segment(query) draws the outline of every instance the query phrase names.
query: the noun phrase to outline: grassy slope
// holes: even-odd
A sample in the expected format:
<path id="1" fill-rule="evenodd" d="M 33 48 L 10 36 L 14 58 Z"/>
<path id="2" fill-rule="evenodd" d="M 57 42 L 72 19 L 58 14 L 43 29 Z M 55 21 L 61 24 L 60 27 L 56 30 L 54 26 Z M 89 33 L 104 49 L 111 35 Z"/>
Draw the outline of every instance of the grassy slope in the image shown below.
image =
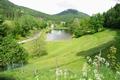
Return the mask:
<path id="1" fill-rule="evenodd" d="M 48 72 L 48 71 L 45 73 L 46 70 L 51 70 L 51 68 L 54 72 L 54 68 L 57 66 L 61 66 L 61 68 L 66 68 L 74 72 L 80 72 L 81 68 L 82 70 L 83 65 L 85 62 L 85 61 L 84 57 L 80 56 L 77 56 L 76 54 L 81 51 L 85 51 L 91 49 L 108 42 L 114 39 L 115 34 L 116 36 L 116 31 L 107 30 L 102 32 L 101 32 L 91 35 L 87 35 L 80 38 L 67 41 L 61 41 L 47 42 L 47 47 L 48 55 L 44 56 L 40 58 L 33 58 L 35 59 L 31 58 L 29 61 L 29 62 L 30 63 L 25 66 L 12 71 L 7 71 L 3 73 L 7 74 L 5 73 L 10 74 L 14 74 L 15 77 L 20 77 L 22 80 L 22 78 L 26 80 L 34 80 L 33 77 L 34 77 L 33 75 L 33 71 L 36 69 L 40 70 L 40 72 L 43 72 L 47 75 L 45 76 L 49 75 Z M 27 43 L 23 45 L 28 51 L 32 53 L 32 44 L 34 43 L 30 42 L 28 43 Z M 25 70 L 23 73 L 22 70 Z"/>

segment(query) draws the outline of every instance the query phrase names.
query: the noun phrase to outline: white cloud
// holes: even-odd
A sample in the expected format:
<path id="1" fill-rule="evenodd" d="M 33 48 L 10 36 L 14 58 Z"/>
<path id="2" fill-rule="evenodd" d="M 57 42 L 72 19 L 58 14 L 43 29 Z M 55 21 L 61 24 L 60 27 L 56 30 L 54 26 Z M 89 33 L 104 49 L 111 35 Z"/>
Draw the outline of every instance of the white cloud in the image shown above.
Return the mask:
<path id="1" fill-rule="evenodd" d="M 66 9 L 73 8 L 71 9 L 76 9 L 82 12 L 84 12 L 90 15 L 97 13 L 101 12 L 99 13 L 101 13 L 105 11 L 106 11 L 112 7 L 116 4 L 116 2 L 112 0 L 10 0 L 10 1 L 15 3 L 15 4 L 31 8 L 45 13 L 51 14 L 55 14 L 62 11 Z"/>
<path id="2" fill-rule="evenodd" d="M 74 5 L 69 2 L 70 1 L 64 0 L 58 3 L 57 4 L 58 7 L 65 8 L 74 8 Z"/>

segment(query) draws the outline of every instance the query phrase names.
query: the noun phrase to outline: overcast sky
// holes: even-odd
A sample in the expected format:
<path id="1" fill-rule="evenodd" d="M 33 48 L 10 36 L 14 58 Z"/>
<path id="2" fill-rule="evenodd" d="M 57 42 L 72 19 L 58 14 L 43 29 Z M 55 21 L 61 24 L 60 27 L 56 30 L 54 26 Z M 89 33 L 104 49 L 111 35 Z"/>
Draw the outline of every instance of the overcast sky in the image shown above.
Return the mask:
<path id="1" fill-rule="evenodd" d="M 113 0 L 8 0 L 18 5 L 27 7 L 43 12 L 49 14 L 55 14 L 60 12 L 66 9 L 75 9 L 88 14 L 90 15 L 98 13 L 104 13 L 102 12 L 106 11 L 115 5 L 117 3 Z"/>

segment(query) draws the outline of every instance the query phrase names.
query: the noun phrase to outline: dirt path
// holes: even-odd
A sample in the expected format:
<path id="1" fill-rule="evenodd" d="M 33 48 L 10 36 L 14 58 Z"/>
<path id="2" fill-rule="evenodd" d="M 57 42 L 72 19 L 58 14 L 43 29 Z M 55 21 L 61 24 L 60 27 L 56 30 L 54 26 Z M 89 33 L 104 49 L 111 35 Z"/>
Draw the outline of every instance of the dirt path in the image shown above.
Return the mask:
<path id="1" fill-rule="evenodd" d="M 20 41 L 17 43 L 21 44 L 34 40 L 40 37 L 41 33 L 42 32 L 40 32 L 36 33 L 33 37 L 31 37 L 28 39 Z"/>

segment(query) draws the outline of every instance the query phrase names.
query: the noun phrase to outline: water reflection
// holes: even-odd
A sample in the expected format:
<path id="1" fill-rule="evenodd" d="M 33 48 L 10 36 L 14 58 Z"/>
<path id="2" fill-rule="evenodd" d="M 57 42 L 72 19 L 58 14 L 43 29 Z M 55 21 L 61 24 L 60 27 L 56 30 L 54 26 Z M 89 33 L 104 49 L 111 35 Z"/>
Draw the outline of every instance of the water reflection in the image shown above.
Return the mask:
<path id="1" fill-rule="evenodd" d="M 47 41 L 62 40 L 67 40 L 72 38 L 71 34 L 67 32 L 64 30 L 52 30 L 51 32 L 47 34 Z"/>

